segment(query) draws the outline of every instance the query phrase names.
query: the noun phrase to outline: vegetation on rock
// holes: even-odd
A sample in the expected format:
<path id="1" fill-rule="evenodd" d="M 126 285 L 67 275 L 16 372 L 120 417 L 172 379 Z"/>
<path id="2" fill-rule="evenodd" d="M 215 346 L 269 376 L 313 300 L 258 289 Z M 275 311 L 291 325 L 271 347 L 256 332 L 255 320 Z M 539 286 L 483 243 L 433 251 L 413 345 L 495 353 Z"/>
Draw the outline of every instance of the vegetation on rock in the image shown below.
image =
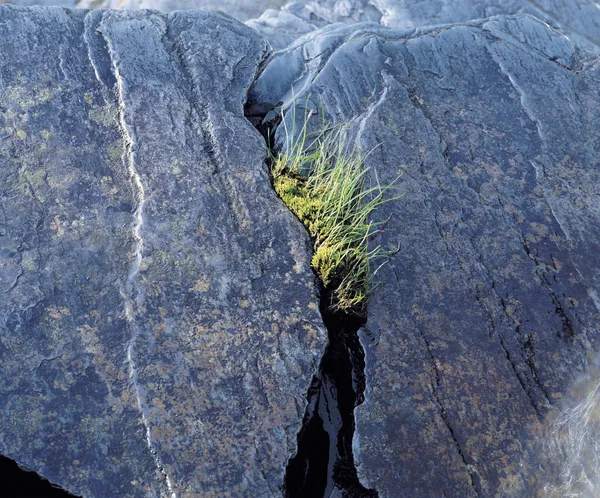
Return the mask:
<path id="1" fill-rule="evenodd" d="M 271 171 L 274 187 L 279 196 L 307 228 L 314 241 L 312 267 L 327 289 L 332 291 L 332 307 L 350 313 L 362 313 L 373 286 L 373 278 L 389 253 L 380 246 L 369 249 L 369 241 L 383 223 L 370 221 L 370 216 L 375 208 L 399 197 L 387 198 L 383 196 L 394 184 L 383 186 L 379 184 L 366 186 L 366 180 L 369 169 L 364 164 L 366 157 L 358 148 L 348 146 L 348 124 L 331 125 L 323 122 L 318 132 L 308 133 L 308 123 L 314 112 L 305 113 L 302 128 L 297 132 L 286 129 L 286 146 L 279 154 L 271 156 Z"/>

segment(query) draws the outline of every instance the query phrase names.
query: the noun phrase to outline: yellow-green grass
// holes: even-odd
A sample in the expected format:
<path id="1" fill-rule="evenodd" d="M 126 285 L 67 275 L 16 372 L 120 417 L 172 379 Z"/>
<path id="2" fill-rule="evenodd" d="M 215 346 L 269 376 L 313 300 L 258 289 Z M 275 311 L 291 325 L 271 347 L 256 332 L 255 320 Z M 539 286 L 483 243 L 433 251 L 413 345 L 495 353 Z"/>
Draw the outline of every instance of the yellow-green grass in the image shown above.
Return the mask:
<path id="1" fill-rule="evenodd" d="M 380 245 L 369 250 L 369 241 L 381 225 L 370 220 L 371 213 L 382 204 L 398 198 L 383 197 L 392 185 L 365 186 L 369 169 L 364 165 L 366 157 L 359 149 L 348 145 L 348 125 L 330 126 L 323 122 L 318 132 L 309 134 L 307 126 L 312 113 L 305 114 L 302 129 L 296 134 L 286 129 L 287 148 L 271 158 L 273 184 L 278 195 L 307 228 L 314 241 L 314 251 L 311 264 L 324 286 L 332 292 L 332 307 L 348 313 L 362 313 L 373 286 L 373 278 L 389 254 Z"/>

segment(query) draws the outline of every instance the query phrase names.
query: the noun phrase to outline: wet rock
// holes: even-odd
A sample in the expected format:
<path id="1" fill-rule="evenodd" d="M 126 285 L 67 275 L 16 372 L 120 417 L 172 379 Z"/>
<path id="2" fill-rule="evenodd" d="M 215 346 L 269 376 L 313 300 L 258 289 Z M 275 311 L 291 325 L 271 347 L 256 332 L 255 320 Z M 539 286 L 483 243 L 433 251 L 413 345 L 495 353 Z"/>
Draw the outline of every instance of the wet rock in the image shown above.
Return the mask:
<path id="1" fill-rule="evenodd" d="M 539 452 L 534 443 L 546 415 L 559 406 L 573 379 L 584 370 L 590 354 L 598 350 L 600 303 L 597 290 L 600 280 L 599 158 L 600 98 L 597 60 L 574 46 L 565 36 L 529 15 L 498 17 L 449 26 L 400 30 L 365 23 L 353 26 L 331 25 L 303 38 L 274 57 L 252 90 L 251 101 L 290 104 L 292 85 L 300 110 L 305 104 L 339 122 L 348 121 L 357 144 L 371 153 L 367 161 L 372 181 L 389 183 L 402 173 L 398 186 L 404 197 L 379 209 L 374 219 L 387 222 L 375 240 L 390 251 L 390 260 L 376 276 L 382 283 L 370 300 L 368 322 L 360 334 L 366 354 L 366 389 L 364 403 L 357 408 L 354 456 L 363 485 L 377 489 L 381 498 L 425 496 L 533 496 L 542 489 Z M 286 114 L 290 130 L 293 112 Z"/>
<path id="2" fill-rule="evenodd" d="M 264 140 L 242 115 L 246 92 L 269 48 L 253 31 L 228 17 L 201 12 L 166 15 L 150 12 L 90 11 L 2 6 L 0 10 L 0 293 L 0 363 L 4 371 L 0 383 L 0 453 L 74 493 L 88 497 L 182 496 L 251 497 L 279 496 L 287 459 L 295 453 L 296 438 L 306 406 L 305 396 L 326 341 L 316 301 L 306 231 L 272 192 L 266 168 Z"/>

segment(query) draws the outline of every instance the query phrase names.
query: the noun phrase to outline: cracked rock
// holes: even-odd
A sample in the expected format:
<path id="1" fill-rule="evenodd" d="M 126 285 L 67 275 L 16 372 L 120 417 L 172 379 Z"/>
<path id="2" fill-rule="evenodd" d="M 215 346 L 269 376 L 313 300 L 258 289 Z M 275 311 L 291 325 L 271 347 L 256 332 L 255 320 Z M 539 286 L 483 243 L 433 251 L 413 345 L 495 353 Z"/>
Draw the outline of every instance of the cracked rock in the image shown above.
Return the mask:
<path id="1" fill-rule="evenodd" d="M 229 17 L 201 12 L 161 15 L 155 12 L 91 11 L 0 6 L 0 252 L 0 363 L 4 371 L 0 383 L 0 452 L 74 494 L 90 497 L 186 496 L 255 498 L 279 495 L 287 461 L 295 452 L 305 395 L 326 343 L 309 264 L 309 242 L 303 228 L 272 191 L 266 169 L 264 140 L 242 115 L 247 91 L 269 47 L 255 32 Z"/>
<path id="2" fill-rule="evenodd" d="M 71 0 L 78 8 L 125 9 L 129 10 L 148 9 L 155 9 L 166 13 L 178 10 L 202 10 L 223 12 L 241 21 L 258 17 L 268 9 L 278 9 L 284 4 L 286 0 L 77 0 Z M 41 3 L 40 0 L 15 0 L 16 2 L 27 1 Z M 61 2 L 70 0 L 57 0 Z"/>
<path id="3" fill-rule="evenodd" d="M 568 35 L 571 40 L 596 53 L 600 50 L 600 10 L 595 2 L 576 0 L 481 0 L 466 2 L 459 2 L 444 0 L 306 0 L 298 2 L 290 2 L 279 10 L 269 9 L 258 18 L 250 20 L 248 24 L 266 37 L 275 49 L 282 49 L 301 36 L 332 23 L 355 24 L 361 22 L 375 22 L 392 28 L 411 29 L 428 26 L 459 23 L 499 15 L 530 14 Z"/>
<path id="4" fill-rule="evenodd" d="M 599 153 L 600 97 L 596 59 L 542 21 L 525 14 L 433 27 L 394 29 L 372 23 L 328 25 L 299 40 L 273 57 L 251 91 L 251 102 L 284 103 L 288 130 L 293 129 L 292 86 L 298 106 L 324 110 L 328 120 L 350 123 L 351 134 L 363 151 L 372 151 L 367 160 L 372 182 L 389 183 L 402 174 L 397 186 L 405 197 L 379 208 L 373 220 L 386 222 L 374 242 L 390 250 L 390 260 L 376 275 L 381 284 L 370 301 L 367 325 L 361 334 L 366 356 L 366 401 L 357 408 L 354 454 L 362 484 L 377 489 L 381 498 L 425 496 L 532 496 L 546 485 L 539 466 L 541 455 L 534 446 L 546 416 L 555 410 L 571 384 L 598 349 L 600 307 L 596 289 L 600 283 Z"/>

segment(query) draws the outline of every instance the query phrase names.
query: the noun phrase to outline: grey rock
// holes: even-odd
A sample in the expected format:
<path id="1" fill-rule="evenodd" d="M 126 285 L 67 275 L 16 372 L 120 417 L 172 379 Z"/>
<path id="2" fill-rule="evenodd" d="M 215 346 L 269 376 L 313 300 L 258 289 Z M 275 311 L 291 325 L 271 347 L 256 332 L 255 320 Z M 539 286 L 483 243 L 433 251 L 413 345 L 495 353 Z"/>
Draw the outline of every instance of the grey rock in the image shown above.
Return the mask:
<path id="1" fill-rule="evenodd" d="M 354 456 L 363 485 L 377 489 L 381 498 L 428 496 L 464 497 L 475 496 L 533 496 L 559 475 L 560 455 L 546 460 L 536 444 L 546 417 L 558 410 L 571 384 L 599 350 L 600 220 L 599 160 L 600 96 L 598 61 L 542 21 L 528 15 L 497 17 L 455 25 L 399 30 L 366 23 L 351 26 L 336 24 L 307 35 L 275 55 L 252 88 L 250 102 L 284 102 L 288 129 L 292 129 L 291 88 L 295 89 L 296 105 L 324 109 L 328 119 L 350 123 L 352 136 L 364 151 L 373 150 L 368 159 L 372 181 L 391 182 L 402 173 L 398 186 L 405 197 L 379 208 L 373 219 L 386 221 L 384 232 L 374 240 L 392 252 L 388 263 L 377 274 L 382 283 L 370 301 L 366 326 L 360 333 L 366 355 L 367 388 L 364 403 L 357 408 Z"/>
<path id="2" fill-rule="evenodd" d="M 217 11 L 225 13 L 241 21 L 260 17 L 267 9 L 278 9 L 284 5 L 286 0 L 169 0 L 0 0 L 0 4 L 5 3 L 26 6 L 40 5 L 45 6 L 59 6 L 88 9 L 119 9 L 134 10 L 151 9 L 167 13 L 179 10 L 196 10 Z"/>
<path id="3" fill-rule="evenodd" d="M 73 8 L 77 5 L 77 0 L 0 0 L 0 5 L 4 4 L 8 4 L 24 6 L 60 6 Z"/>
<path id="4" fill-rule="evenodd" d="M 158 10 L 166 13 L 178 10 L 199 10 L 218 11 L 223 12 L 241 21 L 258 17 L 267 9 L 275 9 L 281 7 L 285 2 L 285 0 L 79 0 L 76 7 L 81 8 L 124 9 L 130 10 L 149 9 Z M 25 0 L 27 1 L 38 2 L 38 0 Z"/>
<path id="5" fill-rule="evenodd" d="M 163 15 L 154 12 L 90 11 L 2 6 L 0 10 L 0 249 L 0 362 L 4 371 L 0 383 L 0 452 L 71 492 L 86 497 L 191 496 L 216 497 L 278 497 L 287 459 L 293 454 L 306 403 L 305 395 L 326 342 L 315 298 L 313 274 L 309 268 L 309 243 L 304 229 L 272 192 L 266 168 L 264 140 L 242 115 L 247 90 L 269 48 L 251 29 L 228 17 L 200 12 Z"/>
<path id="6" fill-rule="evenodd" d="M 375 22 L 390 27 L 402 29 L 412 29 L 425 26 L 460 23 L 502 14 L 530 14 L 535 16 L 566 34 L 583 47 L 597 53 L 600 49 L 600 10 L 595 2 L 575 0 L 480 0 L 472 2 L 454 2 L 446 0 L 313 0 L 304 2 L 294 2 L 283 8 L 280 12 L 269 10 L 257 19 L 247 21 L 249 25 L 265 36 L 276 50 L 282 48 L 309 32 L 331 23 L 355 24 L 359 22 Z"/>
<path id="7" fill-rule="evenodd" d="M 274 50 L 281 50 L 289 45 L 298 38 L 319 28 L 325 26 L 330 23 L 323 20 L 319 22 L 313 18 L 307 16 L 302 3 L 293 2 L 285 5 L 280 9 L 268 9 L 257 18 L 246 21 L 246 24 L 260 33 L 263 37 L 267 39 Z"/>

